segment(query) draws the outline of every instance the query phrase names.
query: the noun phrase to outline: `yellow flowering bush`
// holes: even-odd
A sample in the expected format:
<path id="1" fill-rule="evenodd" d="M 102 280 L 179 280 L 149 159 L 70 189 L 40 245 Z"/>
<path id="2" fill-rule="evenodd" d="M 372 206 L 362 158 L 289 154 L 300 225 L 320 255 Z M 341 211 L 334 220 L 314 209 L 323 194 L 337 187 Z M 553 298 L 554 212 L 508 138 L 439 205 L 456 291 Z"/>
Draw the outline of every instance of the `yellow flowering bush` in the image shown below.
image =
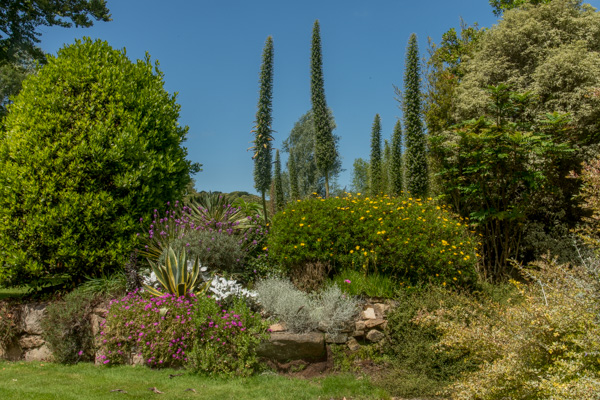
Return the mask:
<path id="1" fill-rule="evenodd" d="M 472 284 L 476 278 L 475 269 L 477 244 L 473 235 L 468 231 L 467 222 L 455 216 L 431 199 L 404 197 L 393 198 L 382 196 L 372 198 L 347 195 L 346 197 L 325 199 L 317 198 L 290 203 L 285 210 L 274 217 L 268 243 L 270 257 L 284 267 L 290 269 L 315 261 L 327 262 L 333 268 L 332 273 L 338 272 L 343 268 L 351 268 L 368 274 L 374 272 L 395 278 L 403 284 L 434 283 L 446 286 Z"/>
<path id="2" fill-rule="evenodd" d="M 415 323 L 434 326 L 442 335 L 436 349 L 442 352 L 462 352 L 469 355 L 469 360 L 481 366 L 473 372 L 467 373 L 449 387 L 446 394 L 457 400 L 544 399 L 573 399 L 586 400 L 597 399 L 600 386 L 600 315 L 598 262 L 587 266 L 557 265 L 553 260 L 542 260 L 522 272 L 530 278 L 527 284 L 514 282 L 523 298 L 519 301 L 504 303 L 483 303 L 473 298 L 470 305 L 461 305 L 432 312 L 424 312 L 415 319 Z"/>

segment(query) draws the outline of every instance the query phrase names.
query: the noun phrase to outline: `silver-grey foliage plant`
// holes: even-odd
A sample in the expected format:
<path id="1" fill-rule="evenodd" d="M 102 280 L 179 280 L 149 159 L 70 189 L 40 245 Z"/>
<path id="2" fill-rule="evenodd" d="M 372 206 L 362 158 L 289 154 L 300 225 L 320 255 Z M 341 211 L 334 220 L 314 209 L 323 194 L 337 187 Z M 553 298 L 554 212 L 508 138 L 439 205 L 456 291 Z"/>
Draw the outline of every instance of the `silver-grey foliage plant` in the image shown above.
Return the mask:
<path id="1" fill-rule="evenodd" d="M 345 294 L 335 285 L 331 286 L 316 294 L 310 295 L 297 289 L 288 279 L 270 277 L 258 282 L 255 287 L 261 307 L 269 314 L 277 318 L 284 323 L 289 331 L 296 333 L 304 333 L 320 329 L 333 335 L 339 332 L 358 312 L 358 301 L 351 296 Z"/>

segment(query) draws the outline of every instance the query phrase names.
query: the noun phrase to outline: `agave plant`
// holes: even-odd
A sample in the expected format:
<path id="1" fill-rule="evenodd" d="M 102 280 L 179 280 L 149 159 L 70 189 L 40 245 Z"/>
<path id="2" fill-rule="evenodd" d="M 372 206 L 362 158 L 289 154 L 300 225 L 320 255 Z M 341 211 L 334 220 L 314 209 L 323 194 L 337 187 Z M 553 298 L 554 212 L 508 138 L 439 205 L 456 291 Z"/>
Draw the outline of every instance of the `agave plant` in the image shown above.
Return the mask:
<path id="1" fill-rule="evenodd" d="M 202 276 L 202 273 L 197 256 L 193 262 L 188 262 L 192 266 L 189 269 L 186 250 L 182 249 L 178 256 L 169 245 L 164 263 L 155 263 L 149 260 L 152 270 L 158 282 L 166 292 L 178 296 L 184 296 L 191 293 L 197 294 L 206 293 L 210 285 L 210 280 L 205 281 Z M 145 289 L 154 296 L 161 296 L 164 294 L 154 287 L 144 284 Z"/>

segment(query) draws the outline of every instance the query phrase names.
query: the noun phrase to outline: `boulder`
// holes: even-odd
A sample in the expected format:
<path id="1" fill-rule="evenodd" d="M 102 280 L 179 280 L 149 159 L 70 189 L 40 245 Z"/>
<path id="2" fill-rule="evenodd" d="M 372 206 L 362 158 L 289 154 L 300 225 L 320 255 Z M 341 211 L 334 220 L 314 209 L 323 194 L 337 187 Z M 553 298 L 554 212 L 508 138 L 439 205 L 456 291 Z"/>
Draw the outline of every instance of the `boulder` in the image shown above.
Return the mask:
<path id="1" fill-rule="evenodd" d="M 326 343 L 341 344 L 345 344 L 348 339 L 348 334 L 346 333 L 339 333 L 334 335 L 328 334 L 326 334 Z"/>
<path id="2" fill-rule="evenodd" d="M 37 335 L 24 335 L 19 339 L 19 343 L 22 349 L 29 349 L 36 348 L 41 346 L 46 343 L 45 342 L 41 336 Z"/>
<path id="3" fill-rule="evenodd" d="M 33 335 L 42 335 L 41 320 L 45 313 L 46 307 L 44 304 L 27 304 L 23 306 L 22 323 L 22 330 L 28 334 Z"/>
<path id="4" fill-rule="evenodd" d="M 347 342 L 347 345 L 350 351 L 354 351 L 352 352 L 359 350 L 361 346 L 360 345 L 356 339 L 352 338 Z"/>
<path id="5" fill-rule="evenodd" d="M 274 332 L 272 333 L 278 332 L 282 332 L 287 330 L 285 323 L 278 323 L 271 325 L 269 328 L 270 332 Z"/>
<path id="6" fill-rule="evenodd" d="M 369 331 L 366 336 L 366 339 L 372 342 L 378 342 L 382 340 L 385 336 L 382 332 L 381 332 L 377 330 L 373 329 Z"/>
<path id="7" fill-rule="evenodd" d="M 383 317 L 387 314 L 391 307 L 390 305 L 383 303 L 376 303 L 378 304 L 374 304 L 374 306 L 376 313 L 382 317 Z"/>
<path id="8" fill-rule="evenodd" d="M 366 325 L 365 321 L 360 320 L 355 323 L 355 331 L 364 331 L 366 329 Z"/>
<path id="9" fill-rule="evenodd" d="M 29 350 L 25 352 L 24 357 L 25 361 L 49 361 L 52 357 L 52 353 L 49 348 L 45 343 L 41 347 Z"/>
<path id="10" fill-rule="evenodd" d="M 269 340 L 260 344 L 257 350 L 258 356 L 279 361 L 297 360 L 300 359 L 313 361 L 326 358 L 326 354 L 325 339 L 323 334 L 314 332 L 303 334 L 297 334 L 285 332 L 271 333 Z"/>
<path id="11" fill-rule="evenodd" d="M 369 329 L 377 327 L 380 327 L 385 324 L 386 321 L 383 319 L 372 319 L 365 321 L 365 326 L 368 330 Z"/>
<path id="12" fill-rule="evenodd" d="M 362 316 L 362 318 L 365 319 L 376 319 L 377 317 L 375 311 L 373 307 L 368 307 L 363 311 Z"/>

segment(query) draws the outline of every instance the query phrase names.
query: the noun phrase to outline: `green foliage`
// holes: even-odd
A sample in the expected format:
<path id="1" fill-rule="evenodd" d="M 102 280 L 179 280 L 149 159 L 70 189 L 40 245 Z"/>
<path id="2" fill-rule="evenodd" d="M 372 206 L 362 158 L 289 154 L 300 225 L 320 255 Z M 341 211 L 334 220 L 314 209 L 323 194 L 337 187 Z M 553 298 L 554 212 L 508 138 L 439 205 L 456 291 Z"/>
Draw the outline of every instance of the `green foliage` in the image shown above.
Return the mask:
<path id="1" fill-rule="evenodd" d="M 29 57 L 21 55 L 11 62 L 0 63 L 0 117 L 2 118 L 7 114 L 6 106 L 11 103 L 11 98 L 17 95 L 21 89 L 23 80 L 29 75 L 35 71 L 35 62 Z"/>
<path id="2" fill-rule="evenodd" d="M 262 57 L 262 62 L 260 76 L 260 89 L 257 114 L 256 115 L 256 125 L 254 130 L 255 136 L 253 150 L 254 148 L 254 177 L 255 187 L 262 195 L 264 216 L 267 216 L 265 197 L 265 192 L 268 191 L 271 184 L 271 164 L 272 156 L 271 152 L 272 130 L 272 103 L 273 81 L 273 59 L 274 55 L 273 46 L 273 40 L 270 35 L 266 41 Z"/>
<path id="3" fill-rule="evenodd" d="M 363 272 L 347 268 L 342 270 L 331 279 L 331 283 L 336 284 L 345 293 L 352 296 L 360 296 L 384 298 L 394 298 L 399 287 L 398 283 L 388 276 L 377 273 L 364 274 Z"/>
<path id="4" fill-rule="evenodd" d="M 526 4 L 530 4 L 534 5 L 541 4 L 547 4 L 552 0 L 489 0 L 490 5 L 492 6 L 494 15 L 501 16 L 504 12 L 504 11 L 520 7 Z"/>
<path id="5" fill-rule="evenodd" d="M 321 173 L 317 167 L 315 155 L 315 128 L 313 112 L 309 111 L 300 117 L 300 118 L 295 124 L 288 137 L 284 141 L 282 147 L 284 151 L 289 152 L 289 162 L 293 162 L 296 168 L 296 174 L 298 181 L 298 199 L 309 197 L 315 192 L 325 196 L 325 176 Z M 329 176 L 330 182 L 332 187 L 342 170 L 341 158 L 337 156 Z M 336 126 L 332 111 L 328 108 L 329 123 L 333 130 Z M 340 139 L 338 135 L 333 135 L 336 146 Z M 289 164 L 290 178 L 291 181 L 291 170 Z"/>
<path id="6" fill-rule="evenodd" d="M 90 315 L 97 301 L 98 297 L 83 290 L 78 289 L 64 296 L 62 301 L 51 303 L 46 309 L 46 314 L 42 320 L 41 324 L 44 338 L 53 354 L 54 360 L 60 363 L 69 364 L 81 361 L 89 361 L 93 360 L 95 348 Z"/>
<path id="7" fill-rule="evenodd" d="M 0 302 L 0 349 L 5 350 L 7 345 L 16 337 L 18 330 L 17 326 L 16 326 L 14 310 L 11 308 L 10 303 L 4 302 Z"/>
<path id="8" fill-rule="evenodd" d="M 105 275 L 87 279 L 78 289 L 78 290 L 91 296 L 106 298 L 115 298 L 124 295 L 127 291 L 127 278 L 124 271 L 117 271 L 110 275 Z"/>
<path id="9" fill-rule="evenodd" d="M 372 127 L 371 138 L 370 170 L 370 192 L 371 196 L 376 196 L 382 194 L 383 190 L 382 181 L 382 166 L 381 143 L 381 123 L 379 114 L 376 114 L 374 120 Z"/>
<path id="10" fill-rule="evenodd" d="M 539 98 L 539 102 L 528 113 L 534 115 L 557 112 L 570 114 L 575 130 L 568 136 L 571 141 L 584 144 L 597 143 L 600 138 L 600 100 L 595 89 L 600 86 L 600 36 L 596 34 L 600 21 L 600 13 L 577 0 L 554 0 L 537 6 L 525 5 L 521 8 L 507 11 L 497 25 L 489 29 L 479 40 L 478 48 L 462 68 L 464 74 L 454 100 L 457 120 L 474 118 L 484 113 L 487 107 L 488 99 L 487 86 L 503 83 L 511 85 L 513 90 L 521 93 L 530 92 Z"/>
<path id="11" fill-rule="evenodd" d="M 369 163 L 362 158 L 358 158 L 354 160 L 353 167 L 352 189 L 354 193 L 365 194 L 369 192 Z"/>
<path id="12" fill-rule="evenodd" d="M 518 257 L 520 241 L 523 234 L 523 224 L 534 210 L 536 196 L 543 190 L 553 190 L 546 187 L 558 160 L 570 151 L 568 145 L 556 143 L 548 132 L 561 130 L 568 120 L 558 115 L 552 115 L 538 125 L 546 125 L 546 129 L 533 131 L 537 127 L 524 118 L 523 114 L 529 102 L 529 95 L 521 95 L 511 92 L 507 86 L 490 87 L 490 113 L 476 120 L 466 121 L 454 129 L 455 140 L 432 140 L 433 153 L 438 155 L 441 168 L 439 174 L 445 183 L 444 194 L 463 216 L 469 216 L 483 235 L 484 274 L 490 279 L 499 279 L 511 271 L 508 259 Z"/>
<path id="13" fill-rule="evenodd" d="M 191 370 L 208 375 L 214 375 L 231 377 L 236 376 L 247 377 L 261 369 L 256 352 L 257 346 L 268 338 L 267 331 L 268 323 L 262 320 L 260 314 L 252 312 L 244 301 L 239 299 L 235 302 L 230 310 L 222 310 L 221 306 L 210 298 L 204 298 L 198 302 L 193 321 L 198 332 L 195 336 L 192 350 L 189 356 L 188 366 Z"/>
<path id="14" fill-rule="evenodd" d="M 187 253 L 183 248 L 177 256 L 175 252 L 169 245 L 164 262 L 160 262 L 157 264 L 150 262 L 151 268 L 160 284 L 166 293 L 174 295 L 178 297 L 185 296 L 191 293 L 201 295 L 207 291 L 210 283 L 203 280 L 201 274 L 198 257 L 197 256 L 191 264 L 191 272 L 188 264 Z M 156 289 L 144 284 L 145 289 L 151 294 L 155 296 L 161 296 L 164 294 Z"/>
<path id="15" fill-rule="evenodd" d="M 351 268 L 368 274 L 375 272 L 392 277 L 407 286 L 427 282 L 448 285 L 452 284 L 469 285 L 475 281 L 476 244 L 469 233 L 463 219 L 456 218 L 444 207 L 440 207 L 432 200 L 407 197 L 392 198 L 384 197 L 369 198 L 348 196 L 344 198 L 312 199 L 289 204 L 283 212 L 274 217 L 268 241 L 270 258 L 287 270 L 295 270 L 310 262 L 320 261 L 331 265 L 334 274 L 344 268 Z"/>
<path id="16" fill-rule="evenodd" d="M 554 260 L 546 259 L 520 270 L 529 282 L 525 284 L 513 282 L 521 293 L 524 301 L 516 302 L 483 304 L 477 300 L 472 300 L 465 304 L 452 307 L 446 306 L 434 313 L 421 313 L 417 322 L 425 326 L 436 327 L 441 336 L 437 346 L 440 353 L 459 352 L 467 354 L 469 359 L 480 364 L 480 368 L 464 375 L 449 387 L 447 393 L 456 398 L 464 399 L 476 397 L 483 400 L 502 399 L 595 399 L 600 382 L 600 345 L 597 339 L 600 334 L 598 292 L 598 260 L 584 266 L 557 265 Z"/>
<path id="17" fill-rule="evenodd" d="M 142 356 L 145 364 L 154 367 L 180 367 L 184 365 L 187 359 L 195 333 L 192 321 L 196 310 L 195 305 L 201 298 L 193 295 L 178 297 L 168 294 L 161 297 L 152 297 L 143 296 L 137 291 L 128 294 L 122 298 L 111 300 L 106 318 L 101 324 L 98 338 L 99 344 L 97 355 L 97 361 L 107 365 L 116 365 L 130 362 L 135 354 Z"/>
<path id="18" fill-rule="evenodd" d="M 401 122 L 399 119 L 395 125 L 392 138 L 391 149 L 391 156 L 389 173 L 390 185 L 390 195 L 395 196 L 402 194 L 404 187 L 404 168 L 402 154 L 403 141 L 402 140 L 402 131 Z"/>
<path id="19" fill-rule="evenodd" d="M 162 73 L 151 65 L 149 57 L 134 64 L 125 56 L 124 51 L 114 50 L 105 42 L 85 39 L 59 50 L 57 57 L 50 57 L 46 66 L 26 79 L 21 92 L 10 106 L 0 137 L 0 278 L 8 284 L 43 285 L 47 279 L 61 277 L 68 283 L 114 270 L 123 263 L 132 250 L 137 221 L 156 206 L 181 195 L 190 179 L 189 174 L 198 170 L 200 166 L 186 161 L 187 150 L 181 146 L 188 129 L 178 125 L 179 104 L 163 88 Z"/>
<path id="20" fill-rule="evenodd" d="M 292 201 L 298 200 L 300 197 L 298 182 L 298 175 L 295 158 L 295 152 L 293 148 L 289 149 L 288 169 L 289 173 L 290 189 L 290 196 Z"/>
<path id="21" fill-rule="evenodd" d="M 410 293 L 403 291 L 399 292 L 396 306 L 388 316 L 388 324 L 386 330 L 386 342 L 384 348 L 387 354 L 393 361 L 392 372 L 383 380 L 382 385 L 394 395 L 405 397 L 435 395 L 440 389 L 449 384 L 462 373 L 474 370 L 477 365 L 466 357 L 468 354 L 459 350 L 443 351 L 437 351 L 437 346 L 441 338 L 435 326 L 417 324 L 414 319 L 426 312 L 433 315 L 441 308 L 448 309 L 468 303 L 468 298 L 443 289 L 431 287 L 423 290 Z"/>
<path id="22" fill-rule="evenodd" d="M 355 298 L 344 294 L 337 285 L 333 284 L 321 291 L 308 294 L 298 289 L 287 279 L 271 277 L 257 282 L 255 287 L 261 307 L 270 315 L 285 323 L 287 329 L 296 333 L 303 333 L 313 331 L 319 328 L 331 334 L 337 334 L 358 312 L 358 304 Z"/>
<path id="23" fill-rule="evenodd" d="M 458 122 L 454 114 L 456 106 L 455 93 L 466 71 L 466 60 L 476 52 L 478 44 L 486 30 L 479 27 L 476 23 L 469 27 L 461 18 L 460 25 L 460 34 L 454 27 L 443 34 L 440 44 L 435 44 L 430 39 L 428 52 L 426 90 L 424 94 L 424 117 L 429 135 L 436 135 Z"/>
<path id="24" fill-rule="evenodd" d="M 329 113 L 325 97 L 322 63 L 320 31 L 319 21 L 316 20 L 313 27 L 311 54 L 311 100 L 313 117 L 315 134 L 315 159 L 317 167 L 322 175 L 325 177 L 325 197 L 329 197 L 329 179 L 335 166 L 338 155 L 336 147 L 336 142 L 332 133 L 334 128 L 330 122 Z"/>
<path id="25" fill-rule="evenodd" d="M 286 202 L 284 194 L 281 173 L 281 162 L 279 152 L 277 149 L 274 167 L 275 185 L 275 194 L 276 210 L 279 211 L 283 209 Z"/>
<path id="26" fill-rule="evenodd" d="M 3 11 L 0 17 L 0 29 L 3 33 L 0 37 L 0 65 L 5 61 L 11 62 L 21 54 L 25 53 L 34 58 L 43 59 L 43 53 L 35 44 L 40 42 L 39 37 L 41 33 L 37 31 L 38 26 L 53 26 L 70 27 L 74 24 L 78 27 L 89 27 L 93 25 L 91 17 L 97 20 L 110 21 L 110 15 L 106 5 L 106 0 L 73 0 L 67 1 L 63 0 L 50 2 L 41 0 L 34 0 L 25 2 L 17 0 L 5 0 L 2 5 Z"/>
<path id="27" fill-rule="evenodd" d="M 408 192 L 416 196 L 423 196 L 427 194 L 428 190 L 428 171 L 425 136 L 423 131 L 420 83 L 420 75 L 418 47 L 416 34 L 413 33 L 410 37 L 405 58 L 406 68 L 404 78 L 404 95 L 402 99 L 402 107 L 404 120 L 406 139 L 405 165 L 406 171 L 406 185 Z"/>
<path id="28" fill-rule="evenodd" d="M 205 230 L 196 230 L 188 232 L 185 236 L 173 240 L 169 245 L 176 251 L 185 251 L 191 259 L 198 259 L 200 265 L 207 268 L 213 272 L 232 274 L 238 274 L 244 270 L 244 265 L 247 260 L 248 252 L 243 245 L 247 245 L 238 235 L 231 235 L 226 232 L 211 231 Z"/>

